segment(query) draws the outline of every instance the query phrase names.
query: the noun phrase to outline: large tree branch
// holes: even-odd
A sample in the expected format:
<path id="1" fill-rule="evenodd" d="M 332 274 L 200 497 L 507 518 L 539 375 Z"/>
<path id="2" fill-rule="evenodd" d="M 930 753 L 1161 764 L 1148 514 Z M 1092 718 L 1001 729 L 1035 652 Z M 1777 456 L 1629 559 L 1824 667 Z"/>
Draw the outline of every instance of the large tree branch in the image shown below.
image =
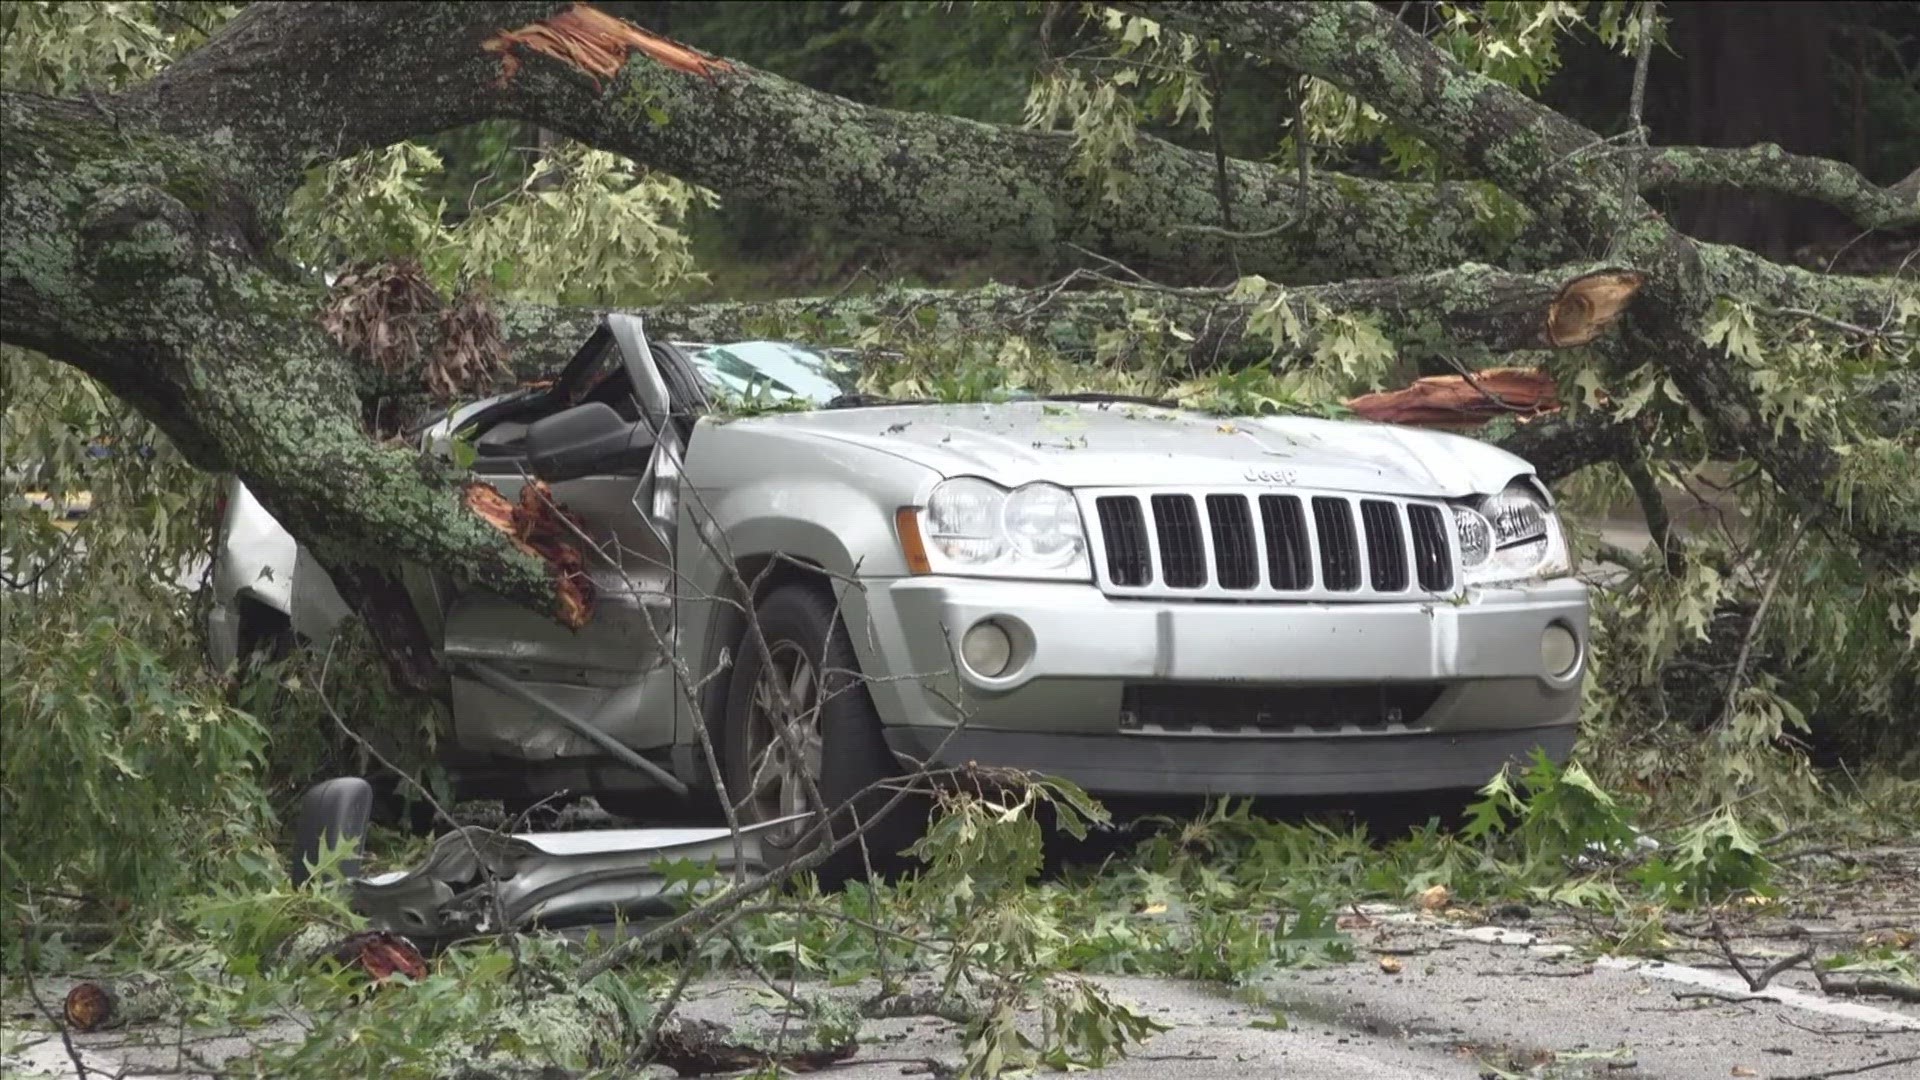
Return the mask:
<path id="1" fill-rule="evenodd" d="M 1448 156 L 1499 185 L 1580 244 L 1601 248 L 1646 274 L 1648 282 L 1629 325 L 1629 344 L 1663 369 L 1720 436 L 1738 443 L 1805 513 L 1840 521 L 1864 545 L 1897 566 L 1920 564 L 1920 509 L 1900 497 L 1887 499 L 1885 513 L 1856 513 L 1840 456 L 1784 418 L 1771 422 L 1742 363 L 1699 344 L 1705 316 L 1728 280 L 1769 281 L 1777 290 L 1807 284 L 1692 241 L 1649 212 L 1634 191 L 1621 207 L 1619 168 L 1589 150 L 1601 143 L 1596 134 L 1514 89 L 1470 71 L 1372 3 L 1181 2 L 1117 4 L 1328 80 L 1359 97 Z"/>
<path id="2" fill-rule="evenodd" d="M 261 241 L 251 224 L 250 177 L 216 152 L 135 126 L 100 106 L 0 91 L 0 296 L 0 341 L 41 351 L 95 377 L 153 421 L 201 468 L 238 473 L 271 512 L 309 545 L 378 632 L 393 631 L 390 654 L 417 677 L 431 658 L 406 652 L 384 569 L 415 560 L 530 601 L 552 603 L 555 585 L 547 570 L 461 506 L 461 476 L 404 448 L 378 445 L 367 437 L 358 412 L 359 374 L 313 319 L 319 296 L 286 284 L 260 269 Z"/>
<path id="3" fill-rule="evenodd" d="M 1529 215 L 1496 193 L 1468 183 L 1400 183 L 1334 175 L 1316 177 L 1303 198 L 1293 169 L 1260 162 L 1227 160 L 1236 227 L 1254 239 L 1220 236 L 1214 158 L 1143 134 L 1122 163 L 1124 198 L 1107 202 L 1098 184 L 1076 173 L 1073 136 L 876 108 L 814 90 L 732 60 L 678 64 L 673 44 L 597 11 L 544 3 L 396 4 L 294 4 L 250 7 L 214 40 L 132 94 L 132 100 L 177 131 L 226 131 L 273 154 L 283 169 L 482 119 L 524 119 L 712 189 L 730 201 L 778 207 L 789 220 L 814 223 L 846 236 L 896 243 L 931 243 L 954 252 L 1027 252 L 1045 265 L 1073 265 L 1084 248 L 1145 267 L 1205 274 L 1228 264 L 1230 247 L 1248 271 L 1302 283 L 1418 272 L 1465 262 L 1504 263 Z M 1524 238 L 1528 257 L 1569 256 L 1571 250 L 1536 229 Z"/>
<path id="4" fill-rule="evenodd" d="M 1427 142 L 1432 148 L 1506 190 L 1582 245 L 1601 243 L 1618 220 L 1617 195 L 1604 194 L 1600 178 L 1614 175 L 1602 156 L 1581 153 L 1600 141 L 1588 129 L 1504 84 L 1463 67 L 1379 5 L 1362 2 L 1268 3 L 1251 0 L 1180 0 L 1176 2 L 1122 2 L 1113 4 L 1269 59 L 1340 86 Z"/>
<path id="5" fill-rule="evenodd" d="M 766 337 L 801 337 L 817 345 L 843 345 L 867 326 L 887 324 L 948 339 L 977 334 L 1030 336 L 1071 355 L 1093 359 L 1098 335 L 1130 325 L 1137 311 L 1147 310 L 1190 334 L 1186 359 L 1194 369 L 1247 365 L 1275 358 L 1275 342 L 1264 333 L 1248 332 L 1263 311 L 1285 303 L 1304 332 L 1290 347 L 1310 354 L 1329 316 L 1356 315 L 1381 331 L 1401 359 L 1445 368 L 1450 361 L 1518 351 L 1569 348 L 1595 341 L 1622 313 L 1641 283 L 1638 275 L 1615 267 L 1586 267 L 1522 274 L 1469 265 L 1429 274 L 1304 286 L 1247 297 L 1228 289 L 1178 289 L 1131 283 L 1078 271 L 1063 282 L 1033 290 L 994 285 L 974 290 L 896 289 L 865 295 L 664 305 L 640 313 L 650 328 L 681 341 L 724 341 Z M 559 368 L 592 330 L 597 312 L 510 303 L 499 308 L 504 335 L 512 351 L 511 377 L 532 379 Z"/>
<path id="6" fill-rule="evenodd" d="M 1828 159 L 1788 153 L 1773 143 L 1744 148 L 1657 147 L 1644 163 L 1639 185 L 1642 191 L 1718 188 L 1796 196 L 1823 202 L 1849 215 L 1855 223 L 1865 228 L 1890 229 L 1920 225 L 1920 168 L 1889 188 L 1868 182 L 1852 165 Z"/>

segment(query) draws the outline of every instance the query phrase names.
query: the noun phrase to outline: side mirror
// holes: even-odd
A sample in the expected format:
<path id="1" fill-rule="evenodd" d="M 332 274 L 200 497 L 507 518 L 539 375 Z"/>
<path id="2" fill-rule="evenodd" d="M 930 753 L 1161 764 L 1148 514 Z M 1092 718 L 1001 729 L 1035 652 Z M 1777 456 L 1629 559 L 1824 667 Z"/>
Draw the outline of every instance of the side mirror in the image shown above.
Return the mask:
<path id="1" fill-rule="evenodd" d="M 559 481 L 597 473 L 616 473 L 643 468 L 653 440 L 639 423 L 623 419 L 611 406 L 599 401 L 573 407 L 532 423 L 525 436 L 528 465 L 534 475 L 547 481 Z"/>

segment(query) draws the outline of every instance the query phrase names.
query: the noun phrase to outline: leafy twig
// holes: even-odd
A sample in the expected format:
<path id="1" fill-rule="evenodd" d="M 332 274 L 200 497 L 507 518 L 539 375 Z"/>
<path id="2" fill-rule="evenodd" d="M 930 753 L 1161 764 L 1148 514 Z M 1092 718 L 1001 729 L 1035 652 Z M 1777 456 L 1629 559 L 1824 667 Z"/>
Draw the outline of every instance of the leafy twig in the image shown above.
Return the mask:
<path id="1" fill-rule="evenodd" d="M 1797 526 L 1770 577 L 1742 642 L 1729 683 L 1722 713 L 1714 725 L 1714 731 L 1723 730 L 1731 724 L 1736 710 L 1738 696 L 1752 649 L 1781 579 L 1811 519 L 1803 518 Z"/>

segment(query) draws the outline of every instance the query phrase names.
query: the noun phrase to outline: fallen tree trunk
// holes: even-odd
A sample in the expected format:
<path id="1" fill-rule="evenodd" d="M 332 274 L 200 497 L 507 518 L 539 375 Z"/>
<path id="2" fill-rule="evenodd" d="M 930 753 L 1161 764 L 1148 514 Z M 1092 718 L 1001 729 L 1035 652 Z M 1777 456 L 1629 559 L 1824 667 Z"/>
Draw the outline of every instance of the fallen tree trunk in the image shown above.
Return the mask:
<path id="1" fill-rule="evenodd" d="M 1308 337 L 1298 354 L 1311 353 L 1313 330 L 1329 316 L 1357 315 L 1382 332 L 1403 361 L 1477 360 L 1515 351 L 1569 348 L 1592 343 L 1624 313 L 1642 281 L 1633 271 L 1610 267 L 1558 269 L 1526 275 L 1468 265 L 1423 275 L 1350 281 L 1245 294 L 1229 289 L 1170 288 L 1079 274 L 1035 290 L 994 285 L 972 290 L 896 289 L 865 295 L 668 305 L 635 312 L 658 335 L 692 342 L 727 342 L 770 336 L 824 346 L 845 345 L 864 327 L 891 324 L 922 335 L 956 337 L 989 333 L 1025 335 L 1069 354 L 1092 360 L 1100 332 L 1127 325 L 1137 310 L 1168 320 L 1186 331 L 1185 360 L 1196 371 L 1302 357 L 1277 352 L 1272 338 L 1248 331 L 1257 316 L 1279 304 L 1288 306 Z M 541 376 L 558 370 L 592 331 L 599 312 L 508 304 L 499 309 L 503 335 L 511 351 L 507 384 Z"/>
<path id="2" fill-rule="evenodd" d="M 1302 193 L 1297 173 L 1282 165 L 1229 159 L 1223 165 L 1234 193 L 1233 224 L 1251 239 L 1221 237 L 1214 157 L 1141 134 L 1124 162 L 1124 199 L 1111 201 L 1075 172 L 1074 136 L 858 104 L 728 59 L 690 65 L 675 58 L 698 54 L 593 8 L 557 3 L 265 5 L 243 11 L 216 39 L 128 97 L 178 130 L 211 133 L 224 126 L 294 167 L 315 156 L 331 160 L 418 134 L 491 118 L 521 119 L 709 188 L 730 201 L 775 207 L 846 237 L 929 245 L 954 253 L 1019 252 L 1054 270 L 1084 262 L 1081 248 L 1153 270 L 1211 275 L 1233 262 L 1276 279 L 1315 282 L 1436 270 L 1465 261 L 1535 265 L 1577 256 L 1574 250 L 1526 228 L 1528 214 L 1480 184 L 1384 181 L 1336 174 L 1318 175 Z M 312 43 L 340 42 L 321 59 Z"/>
<path id="3" fill-rule="evenodd" d="M 73 364 L 140 409 L 201 469 L 238 474 L 269 511 L 309 546 L 376 632 L 408 683 L 428 678 L 433 666 L 412 610 L 386 573 L 401 560 L 418 561 L 537 604 L 551 604 L 555 586 L 549 571 L 464 508 L 461 472 L 404 448 L 370 440 L 359 407 L 365 375 L 326 337 L 315 317 L 318 296 L 276 278 L 257 221 L 258 180 L 242 158 L 149 129 L 89 105 L 9 92 L 0 94 L 0 227 L 7 239 L 0 249 L 0 337 Z"/>

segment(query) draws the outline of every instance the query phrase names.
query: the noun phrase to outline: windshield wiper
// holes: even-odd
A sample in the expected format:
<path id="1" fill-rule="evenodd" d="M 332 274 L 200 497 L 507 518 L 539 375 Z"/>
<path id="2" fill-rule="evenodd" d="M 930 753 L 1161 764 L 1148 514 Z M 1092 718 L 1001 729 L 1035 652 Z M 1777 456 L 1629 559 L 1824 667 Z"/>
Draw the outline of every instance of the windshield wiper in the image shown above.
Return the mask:
<path id="1" fill-rule="evenodd" d="M 1037 400 L 1078 403 L 1119 403 L 1171 409 L 1179 407 L 1176 402 L 1142 396 L 1096 392 L 1075 392 L 1070 393 L 1027 395 L 1021 397 Z"/>
<path id="2" fill-rule="evenodd" d="M 1172 409 L 1178 407 L 1177 402 L 1143 396 L 1092 392 L 1075 392 L 1048 394 L 1014 393 L 982 399 L 975 402 L 944 402 L 934 399 L 921 398 L 901 399 L 861 393 L 843 394 L 827 401 L 823 407 L 829 409 L 894 406 L 979 404 L 986 405 L 1031 401 L 1108 404 L 1113 403 Z"/>
<path id="3" fill-rule="evenodd" d="M 935 400 L 927 399 L 901 399 L 861 393 L 850 393 L 837 396 L 827 401 L 822 407 L 832 409 L 939 404 Z"/>

